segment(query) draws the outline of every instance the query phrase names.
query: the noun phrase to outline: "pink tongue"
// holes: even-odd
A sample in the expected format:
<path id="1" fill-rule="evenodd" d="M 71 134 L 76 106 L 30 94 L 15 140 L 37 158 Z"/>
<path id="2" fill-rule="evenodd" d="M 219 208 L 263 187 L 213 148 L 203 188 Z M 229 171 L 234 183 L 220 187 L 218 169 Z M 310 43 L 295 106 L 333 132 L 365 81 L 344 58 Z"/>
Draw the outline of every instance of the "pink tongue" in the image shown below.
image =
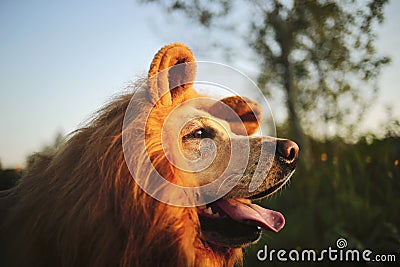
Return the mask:
<path id="1" fill-rule="evenodd" d="M 277 232 L 281 230 L 285 224 L 285 220 L 282 214 L 279 212 L 267 209 L 264 208 L 255 204 L 250 204 L 241 202 L 235 199 L 222 199 L 215 202 L 214 205 L 216 205 L 232 219 L 236 221 L 251 221 L 255 222 L 260 226 L 265 229 L 270 230 Z"/>

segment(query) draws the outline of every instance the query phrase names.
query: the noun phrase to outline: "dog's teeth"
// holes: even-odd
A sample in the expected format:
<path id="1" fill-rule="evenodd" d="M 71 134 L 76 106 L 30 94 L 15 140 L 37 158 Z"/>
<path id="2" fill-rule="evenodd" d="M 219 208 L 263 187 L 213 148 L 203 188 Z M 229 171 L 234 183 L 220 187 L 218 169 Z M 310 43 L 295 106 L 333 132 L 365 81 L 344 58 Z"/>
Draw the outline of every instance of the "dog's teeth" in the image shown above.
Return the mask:
<path id="1" fill-rule="evenodd" d="M 213 213 L 211 208 L 209 207 L 206 209 L 204 209 L 204 212 L 210 215 L 214 214 Z"/>

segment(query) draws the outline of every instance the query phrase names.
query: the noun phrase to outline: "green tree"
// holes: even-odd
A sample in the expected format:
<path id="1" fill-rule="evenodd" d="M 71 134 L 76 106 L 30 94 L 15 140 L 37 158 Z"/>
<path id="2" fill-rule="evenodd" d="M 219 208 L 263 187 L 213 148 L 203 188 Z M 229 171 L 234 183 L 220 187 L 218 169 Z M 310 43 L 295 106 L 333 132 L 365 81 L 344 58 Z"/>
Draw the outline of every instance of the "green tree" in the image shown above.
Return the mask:
<path id="1" fill-rule="evenodd" d="M 383 9 L 388 0 L 373 0 L 366 2 L 328 0 L 324 1 L 310 0 L 286 1 L 277 0 L 263 1 L 252 0 L 248 1 L 200 1 L 196 0 L 186 1 L 175 0 L 169 1 L 145 0 L 141 2 L 156 2 L 169 12 L 181 12 L 209 30 L 218 29 L 226 30 L 232 34 L 237 34 L 238 24 L 246 23 L 247 45 L 253 50 L 258 66 L 258 84 L 267 97 L 274 98 L 283 93 L 284 103 L 287 111 L 290 136 L 300 143 L 304 154 L 308 149 L 308 135 L 324 139 L 336 135 L 349 136 L 362 118 L 366 108 L 377 92 L 376 79 L 380 72 L 382 66 L 389 62 L 389 58 L 378 55 L 374 45 L 376 35 L 374 31 L 376 25 L 384 20 Z M 238 9 L 247 10 L 246 19 L 239 22 L 231 15 L 236 13 Z"/>

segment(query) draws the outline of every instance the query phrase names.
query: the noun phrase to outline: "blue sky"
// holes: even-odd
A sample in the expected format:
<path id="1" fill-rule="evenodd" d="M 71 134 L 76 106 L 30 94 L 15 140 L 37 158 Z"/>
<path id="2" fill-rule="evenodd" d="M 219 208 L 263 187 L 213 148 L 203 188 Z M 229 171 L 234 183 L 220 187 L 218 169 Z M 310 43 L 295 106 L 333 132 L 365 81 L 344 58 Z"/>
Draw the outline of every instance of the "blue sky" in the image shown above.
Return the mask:
<path id="1" fill-rule="evenodd" d="M 165 44 L 175 41 L 187 42 L 192 48 L 198 60 L 212 60 L 227 64 L 222 57 L 214 58 L 203 51 L 198 51 L 199 43 L 187 34 L 196 30 L 188 23 L 182 24 L 180 19 L 166 19 L 157 7 L 150 5 L 140 5 L 135 1 L 122 0 L 118 1 L 77 1 L 41 0 L 32 1 L 24 0 L 1 0 L 0 6 L 0 161 L 4 167 L 23 166 L 26 155 L 38 150 L 53 139 L 57 131 L 68 133 L 74 130 L 113 95 L 121 91 L 128 82 L 145 73 L 155 52 Z M 385 68 L 379 82 L 381 93 L 372 107 L 366 123 L 367 128 L 375 129 L 384 118 L 384 105 L 392 105 L 395 117 L 400 117 L 399 93 L 400 75 L 400 40 L 399 27 L 400 1 L 392 1 L 386 9 L 386 20 L 383 26 L 378 28 L 379 39 L 377 44 L 379 51 L 392 57 L 392 64 Z M 238 65 L 234 66 L 246 74 L 246 69 Z M 207 44 L 207 40 L 202 39 L 201 45 Z"/>

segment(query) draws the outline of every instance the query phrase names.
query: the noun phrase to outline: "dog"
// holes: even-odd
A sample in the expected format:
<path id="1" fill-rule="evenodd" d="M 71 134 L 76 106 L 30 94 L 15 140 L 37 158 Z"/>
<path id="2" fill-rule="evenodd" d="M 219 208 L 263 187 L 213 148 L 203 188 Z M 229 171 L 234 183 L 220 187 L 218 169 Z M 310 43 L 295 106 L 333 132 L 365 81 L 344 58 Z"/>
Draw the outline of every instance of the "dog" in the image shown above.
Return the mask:
<path id="1" fill-rule="evenodd" d="M 173 43 L 162 48 L 153 59 L 147 79 L 139 81 L 132 92 L 117 97 L 99 111 L 88 124 L 72 133 L 64 145 L 52 154 L 40 154 L 15 187 L 0 194 L 0 258 L 3 266 L 231 266 L 242 263 L 242 248 L 259 240 L 263 228 L 276 233 L 286 224 L 282 214 L 251 203 L 254 199 L 261 199 L 279 190 L 294 172 L 299 151 L 298 145 L 290 140 L 253 135 L 258 130 L 261 108 L 257 103 L 245 97 L 233 96 L 218 100 L 210 99 L 194 90 L 196 63 L 191 50 L 181 43 Z M 250 191 L 253 180 L 259 185 Z M 162 187 L 153 181 L 162 181 Z M 222 177 L 222 182 L 213 184 Z"/>

